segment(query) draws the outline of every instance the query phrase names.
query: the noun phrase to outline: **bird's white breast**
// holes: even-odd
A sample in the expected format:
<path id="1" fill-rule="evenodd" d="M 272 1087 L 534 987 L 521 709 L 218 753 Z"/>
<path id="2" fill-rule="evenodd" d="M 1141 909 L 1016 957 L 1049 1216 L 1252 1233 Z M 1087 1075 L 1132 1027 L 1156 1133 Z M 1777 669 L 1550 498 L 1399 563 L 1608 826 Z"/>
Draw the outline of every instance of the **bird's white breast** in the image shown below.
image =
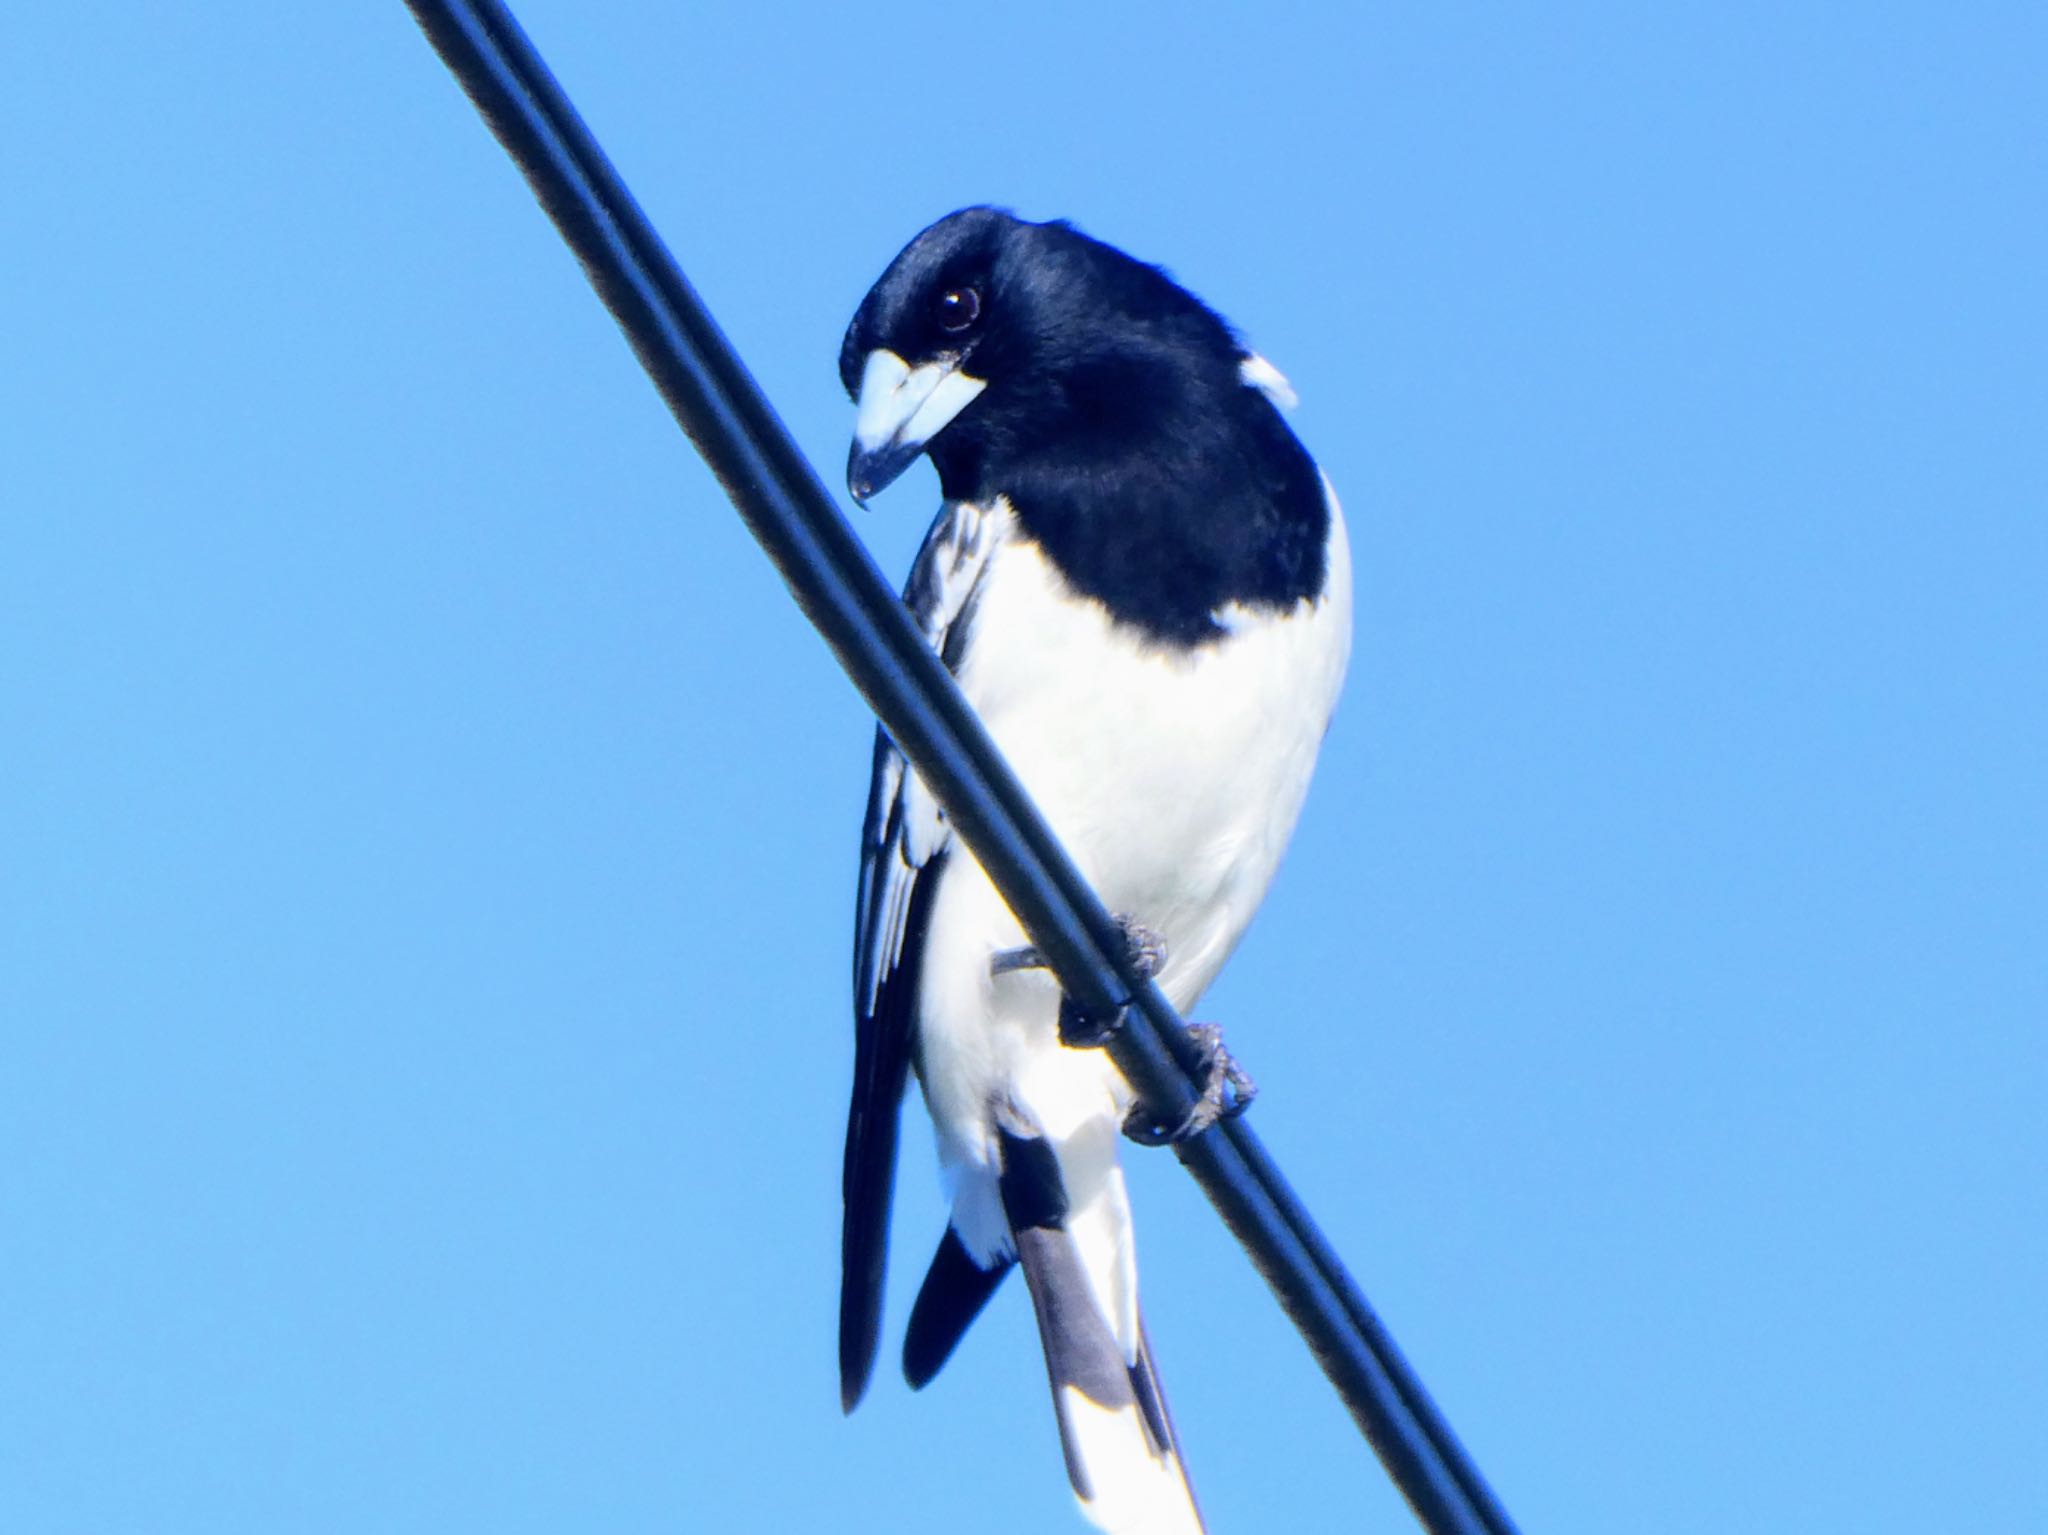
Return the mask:
<path id="1" fill-rule="evenodd" d="M 1179 1009 L 1191 1008 L 1242 935 L 1274 873 L 1297 818 L 1348 661 L 1351 622 L 1350 553 L 1334 495 L 1325 591 L 1280 613 L 1232 607 L 1217 614 L 1228 633 L 1191 650 L 1158 645 L 1073 591 L 1037 545 L 1011 536 L 993 551 L 974 598 L 973 635 L 959 666 L 958 680 L 1065 848 L 1113 913 L 1134 918 L 1163 937 L 1167 954 L 1159 983 Z M 962 857 L 949 868 L 934 911 L 920 1008 L 924 1083 L 951 1162 L 983 1160 L 969 1125 L 986 1120 L 990 1095 L 1019 1088 L 1056 1137 L 1059 1120 L 1085 1118 L 1122 1088 L 1097 1052 L 1059 1050 L 1052 1042 L 1055 988 L 1041 972 L 989 978 L 989 955 L 1025 940 L 978 868 Z"/>

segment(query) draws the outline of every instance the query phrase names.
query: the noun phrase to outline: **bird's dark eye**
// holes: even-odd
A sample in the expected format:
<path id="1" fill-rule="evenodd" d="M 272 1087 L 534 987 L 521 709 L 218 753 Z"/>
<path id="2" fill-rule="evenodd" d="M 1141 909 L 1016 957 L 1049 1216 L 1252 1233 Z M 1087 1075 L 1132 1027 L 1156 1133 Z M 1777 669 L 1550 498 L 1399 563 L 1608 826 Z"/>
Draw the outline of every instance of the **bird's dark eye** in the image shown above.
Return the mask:
<path id="1" fill-rule="evenodd" d="M 936 305 L 936 316 L 941 329 L 955 333 L 966 330 L 978 319 L 981 307 L 980 295 L 974 287 L 962 287 L 945 291 L 939 298 Z"/>

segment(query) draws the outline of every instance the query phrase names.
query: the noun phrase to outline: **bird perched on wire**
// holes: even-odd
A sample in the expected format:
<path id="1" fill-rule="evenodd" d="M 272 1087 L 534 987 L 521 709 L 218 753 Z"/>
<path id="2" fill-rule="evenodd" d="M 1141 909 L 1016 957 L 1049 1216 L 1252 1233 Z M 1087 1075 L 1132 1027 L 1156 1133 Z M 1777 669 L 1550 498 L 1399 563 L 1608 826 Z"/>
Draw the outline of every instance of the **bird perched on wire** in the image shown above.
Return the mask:
<path id="1" fill-rule="evenodd" d="M 1347 665 L 1351 622 L 1349 551 L 1336 498 L 1279 412 L 1294 401 L 1285 379 L 1169 275 L 1059 222 L 1029 223 L 992 208 L 968 208 L 934 223 L 897 256 L 860 306 L 844 338 L 839 373 L 858 407 L 848 486 L 863 504 L 922 454 L 935 465 L 946 501 L 912 569 L 905 600 L 1069 854 L 1131 938 L 1133 959 L 1185 1011 L 1212 981 L 1261 902 L 1294 826 Z M 930 1381 L 1011 1266 L 1021 1266 L 1037 1314 L 1069 1476 L 1084 1513 L 1103 1530 L 1161 1535 L 1202 1530 L 1140 1315 L 1131 1217 L 1117 1151 L 1134 1095 L 1099 1044 L 1113 1021 L 1080 1016 L 932 798 L 885 733 L 878 736 L 863 840 L 855 963 L 857 1046 L 843 1174 L 842 1404 L 850 1411 L 865 1391 L 877 1351 L 900 1104 L 914 1066 L 934 1122 L 952 1215 L 908 1322 L 903 1368 L 914 1388 Z"/>

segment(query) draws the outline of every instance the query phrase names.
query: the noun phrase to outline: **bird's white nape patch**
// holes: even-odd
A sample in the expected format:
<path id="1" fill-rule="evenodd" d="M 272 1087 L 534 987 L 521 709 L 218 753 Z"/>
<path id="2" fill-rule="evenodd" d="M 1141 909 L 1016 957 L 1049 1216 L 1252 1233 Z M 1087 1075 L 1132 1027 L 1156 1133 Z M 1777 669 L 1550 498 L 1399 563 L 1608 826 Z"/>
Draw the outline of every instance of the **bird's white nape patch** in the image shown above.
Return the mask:
<path id="1" fill-rule="evenodd" d="M 913 367 L 894 351 L 877 347 L 865 360 L 856 413 L 855 438 L 862 450 L 872 453 L 890 444 L 920 445 L 930 440 L 982 392 L 986 382 L 961 371 L 958 357 L 944 357 Z"/>
<path id="2" fill-rule="evenodd" d="M 1262 355 L 1247 352 L 1240 366 L 1240 377 L 1247 386 L 1257 389 L 1282 410 L 1291 410 L 1299 404 L 1299 397 L 1287 378 Z"/>

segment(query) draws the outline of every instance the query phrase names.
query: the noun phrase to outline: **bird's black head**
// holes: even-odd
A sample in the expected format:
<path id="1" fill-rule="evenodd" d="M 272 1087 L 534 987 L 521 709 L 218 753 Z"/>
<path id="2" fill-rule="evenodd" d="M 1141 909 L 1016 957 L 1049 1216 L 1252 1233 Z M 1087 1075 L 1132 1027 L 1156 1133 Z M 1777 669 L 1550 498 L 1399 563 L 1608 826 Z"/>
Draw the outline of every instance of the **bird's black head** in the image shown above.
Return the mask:
<path id="1" fill-rule="evenodd" d="M 1046 447 L 1086 456 L 1091 443 L 1131 439 L 1132 411 L 1141 405 L 1151 413 L 1195 387 L 1237 388 L 1243 351 L 1224 322 L 1162 272 L 1059 222 L 1029 223 L 999 209 L 974 207 L 951 214 L 917 236 L 894 260 L 861 305 L 846 333 L 840 359 L 841 380 L 859 407 L 849 463 L 849 488 L 862 502 L 892 481 L 922 452 L 930 455 L 948 498 L 969 499 L 990 488 L 990 477 Z"/>
<path id="2" fill-rule="evenodd" d="M 1231 602 L 1280 608 L 1322 590 L 1329 517 L 1318 472 L 1275 408 L 1288 392 L 1277 372 L 1247 353 L 1224 321 L 1159 270 L 1058 222 L 1031 224 L 1000 210 L 970 207 L 925 230 L 894 260 L 859 308 L 843 342 L 839 371 L 858 408 L 848 487 L 861 502 L 893 481 L 921 452 L 931 458 L 948 500 L 1010 505 L 1020 534 L 1043 550 L 1073 588 L 1161 643 L 1198 644 L 1221 634 L 1216 613 Z"/>

